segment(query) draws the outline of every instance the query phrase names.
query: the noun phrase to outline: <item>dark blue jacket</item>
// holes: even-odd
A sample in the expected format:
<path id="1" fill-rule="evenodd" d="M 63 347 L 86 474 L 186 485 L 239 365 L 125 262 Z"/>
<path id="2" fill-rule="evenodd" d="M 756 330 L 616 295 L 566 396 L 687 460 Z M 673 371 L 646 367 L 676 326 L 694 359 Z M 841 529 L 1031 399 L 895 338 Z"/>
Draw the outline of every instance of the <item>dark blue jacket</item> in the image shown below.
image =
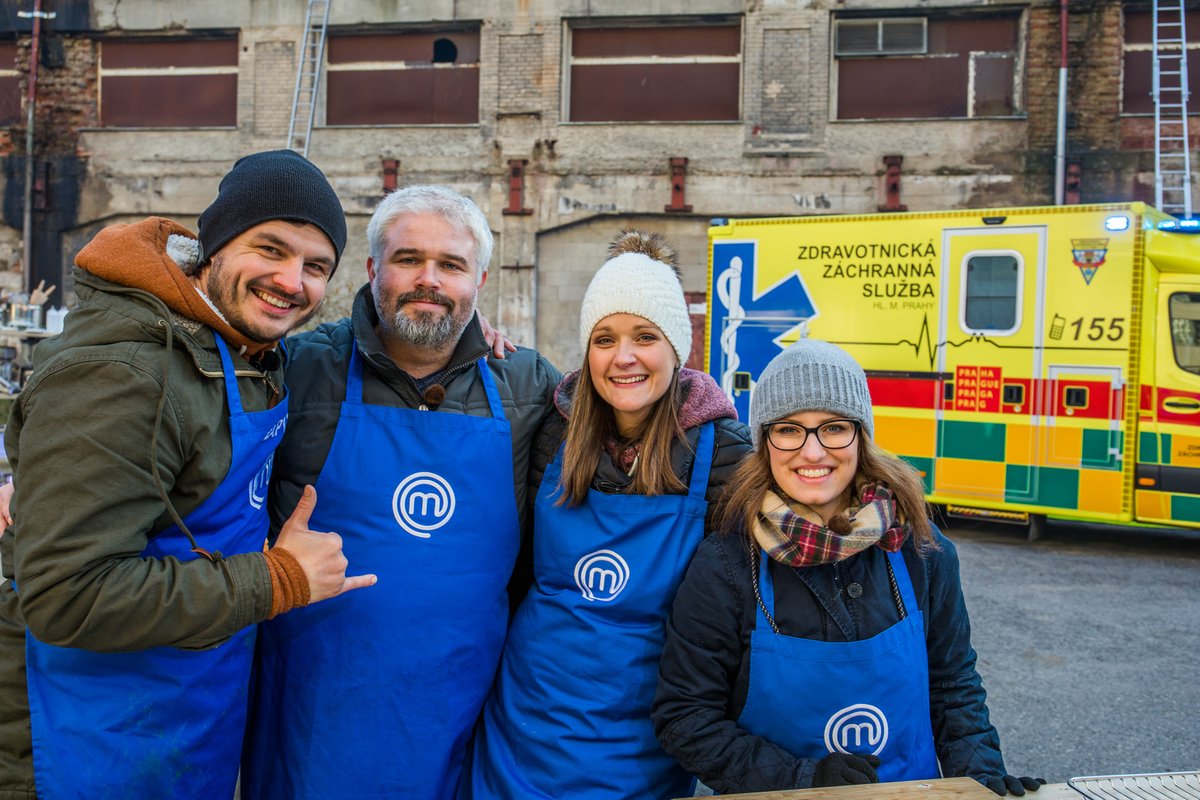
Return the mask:
<path id="1" fill-rule="evenodd" d="M 677 595 L 668 628 L 654 712 L 655 731 L 664 747 L 687 769 L 721 794 L 811 787 L 816 759 L 795 757 L 773 743 L 737 727 L 749 684 L 749 646 L 757 612 L 751 576 L 751 553 L 746 536 L 709 535 L 701 544 Z M 991 723 L 970 637 L 970 626 L 961 588 L 955 545 L 934 529 L 939 548 L 920 557 L 909 539 L 902 551 L 924 619 L 929 665 L 930 713 L 938 758 L 945 777 L 967 776 L 977 778 L 1005 774 L 997 733 Z M 794 637 L 840 642 L 871 638 L 901 620 L 887 573 L 885 551 L 872 547 L 839 563 L 796 569 L 769 561 L 775 592 L 775 618 L 781 634 Z M 787 693 L 821 691 L 798 676 L 795 684 L 773 688 L 783 698 Z M 863 591 L 856 599 L 845 588 L 857 583 Z"/>

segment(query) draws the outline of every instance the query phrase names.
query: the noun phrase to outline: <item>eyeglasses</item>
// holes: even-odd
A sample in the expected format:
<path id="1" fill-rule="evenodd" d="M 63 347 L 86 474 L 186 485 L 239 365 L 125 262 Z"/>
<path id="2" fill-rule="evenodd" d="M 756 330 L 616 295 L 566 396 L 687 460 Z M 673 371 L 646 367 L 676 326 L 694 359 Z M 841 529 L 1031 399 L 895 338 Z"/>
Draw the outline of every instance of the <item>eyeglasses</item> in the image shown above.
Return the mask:
<path id="1" fill-rule="evenodd" d="M 798 450 L 804 447 L 810 434 L 815 435 L 819 444 L 827 450 L 843 449 L 854 443 L 861 425 L 859 421 L 847 419 L 835 419 L 827 421 L 816 427 L 807 427 L 794 422 L 785 420 L 766 424 L 764 428 L 770 444 L 779 450 L 790 451 Z"/>

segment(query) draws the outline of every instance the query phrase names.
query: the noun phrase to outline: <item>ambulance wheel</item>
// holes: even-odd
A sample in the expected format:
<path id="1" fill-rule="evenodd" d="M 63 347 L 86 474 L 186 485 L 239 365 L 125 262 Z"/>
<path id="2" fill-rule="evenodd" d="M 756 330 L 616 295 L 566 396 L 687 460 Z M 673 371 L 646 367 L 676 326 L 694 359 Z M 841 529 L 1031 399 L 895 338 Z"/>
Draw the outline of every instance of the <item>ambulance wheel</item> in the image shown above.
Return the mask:
<path id="1" fill-rule="evenodd" d="M 1037 541 L 1045 536 L 1046 528 L 1046 519 L 1045 515 L 1039 514 L 1031 514 L 1028 527 L 1028 541 L 1031 542 Z"/>

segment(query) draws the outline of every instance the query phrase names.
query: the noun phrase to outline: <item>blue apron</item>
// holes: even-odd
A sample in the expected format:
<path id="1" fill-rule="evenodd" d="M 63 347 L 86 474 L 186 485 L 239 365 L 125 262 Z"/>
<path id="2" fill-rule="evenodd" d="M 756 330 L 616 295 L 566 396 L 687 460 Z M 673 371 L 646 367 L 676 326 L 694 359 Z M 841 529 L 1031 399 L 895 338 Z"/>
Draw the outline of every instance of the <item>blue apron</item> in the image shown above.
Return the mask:
<path id="1" fill-rule="evenodd" d="M 877 772 L 881 782 L 929 779 L 940 777 L 931 727 L 927 656 L 923 620 L 903 557 L 897 552 L 888 555 L 907 617 L 870 639 L 836 643 L 775 634 L 760 605 L 751 641 L 749 690 L 746 703 L 737 723 L 740 728 L 769 740 L 796 756 L 818 759 L 832 752 L 878 755 L 881 762 Z M 774 614 L 773 584 L 764 552 L 759 565 L 761 601 Z"/>
<path id="2" fill-rule="evenodd" d="M 37 792 L 41 798 L 228 798 L 234 794 L 245 719 L 256 626 L 248 626 L 214 649 L 195 650 L 161 647 L 129 653 L 102 653 L 48 645 L 27 634 L 27 666 Z M 264 500 L 275 451 L 288 418 L 286 397 L 271 410 L 249 413 L 243 411 L 232 360 L 220 336 L 215 337 L 224 370 L 232 451 L 228 473 L 213 493 L 184 520 L 198 547 L 231 555 L 263 550 L 269 526 Z M 142 554 L 143 558 L 190 560 L 199 557 L 180 528 L 174 525 L 152 538 Z"/>
<path id="3" fill-rule="evenodd" d="M 658 744 L 650 718 L 668 613 L 682 577 L 703 536 L 714 434 L 711 421 L 701 428 L 688 494 L 651 496 L 604 493 L 590 489 L 586 502 L 576 507 L 557 506 L 562 450 L 547 470 L 536 499 L 534 545 L 535 584 L 517 612 L 504 653 L 496 689 L 488 701 L 473 753 L 470 792 L 464 780 L 463 798 L 609 800 L 616 798 L 673 798 L 691 794 L 695 781 Z"/>
<path id="4" fill-rule="evenodd" d="M 362 359 L 352 347 L 346 391 L 334 440 L 316 486 L 319 499 L 309 527 L 340 533 L 345 555 L 357 570 L 378 574 L 378 585 L 292 611 L 260 626 L 259 660 L 242 779 L 242 797 L 292 799 L 367 798 L 437 799 L 454 797 L 470 734 L 494 678 L 508 619 L 507 586 L 519 547 L 519 524 L 513 487 L 511 431 L 486 359 L 476 364 L 492 414 L 487 417 L 362 404 Z"/>

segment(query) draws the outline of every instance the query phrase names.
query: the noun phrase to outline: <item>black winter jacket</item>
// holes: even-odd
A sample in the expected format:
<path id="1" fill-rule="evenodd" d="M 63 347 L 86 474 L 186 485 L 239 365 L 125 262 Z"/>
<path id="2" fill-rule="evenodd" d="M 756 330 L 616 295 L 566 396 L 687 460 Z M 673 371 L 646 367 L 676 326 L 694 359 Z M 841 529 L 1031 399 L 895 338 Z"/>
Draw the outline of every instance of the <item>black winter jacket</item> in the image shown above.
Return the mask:
<path id="1" fill-rule="evenodd" d="M 412 408 L 422 408 L 424 400 L 413 379 L 388 357 L 374 327 L 379 322 L 368 284 L 357 293 L 351 318 L 321 325 L 316 330 L 288 339 L 289 358 L 286 378 L 289 394 L 289 426 L 277 453 L 269 499 L 273 531 L 277 532 L 291 515 L 306 484 L 316 484 L 334 438 L 344 395 L 351 347 L 357 347 L 364 364 L 363 401 L 368 404 Z M 549 418 L 558 416 L 553 405 L 553 392 L 560 379 L 559 371 L 536 351 L 523 348 L 501 360 L 489 356 L 488 361 L 512 435 L 514 493 L 525 550 L 531 525 L 530 461 L 537 434 Z M 433 412 L 485 416 L 490 413 L 486 392 L 475 366 L 478 359 L 490 352 L 476 319 L 467 325 L 449 362 L 436 382 L 445 388 L 445 397 Z M 510 592 L 515 600 L 524 594 L 521 575 L 527 573 L 528 565 L 519 565 Z M 463 463 L 463 469 L 486 476 L 488 465 Z"/>
<path id="2" fill-rule="evenodd" d="M 816 759 L 795 757 L 768 740 L 739 728 L 736 722 L 745 704 L 750 680 L 750 636 L 756 621 L 756 600 L 752 585 L 752 554 L 746 536 L 709 535 L 701 545 L 677 594 L 667 634 L 653 714 L 656 732 L 665 749 L 714 790 L 727 794 L 811 787 Z M 944 777 L 1005 775 L 997 731 L 991 724 L 970 638 L 970 626 L 961 589 L 956 548 L 939 531 L 934 533 L 940 548 L 920 557 L 909 539 L 901 549 L 924 620 L 929 666 L 930 712 L 935 744 Z M 887 573 L 885 551 L 872 547 L 837 564 L 794 569 L 769 560 L 776 601 L 774 616 L 781 635 L 836 642 L 861 640 L 875 636 L 901 620 Z M 819 691 L 798 674 L 795 685 L 776 688 L 782 697 L 791 692 Z M 857 598 L 845 590 L 855 583 L 863 590 Z"/>

